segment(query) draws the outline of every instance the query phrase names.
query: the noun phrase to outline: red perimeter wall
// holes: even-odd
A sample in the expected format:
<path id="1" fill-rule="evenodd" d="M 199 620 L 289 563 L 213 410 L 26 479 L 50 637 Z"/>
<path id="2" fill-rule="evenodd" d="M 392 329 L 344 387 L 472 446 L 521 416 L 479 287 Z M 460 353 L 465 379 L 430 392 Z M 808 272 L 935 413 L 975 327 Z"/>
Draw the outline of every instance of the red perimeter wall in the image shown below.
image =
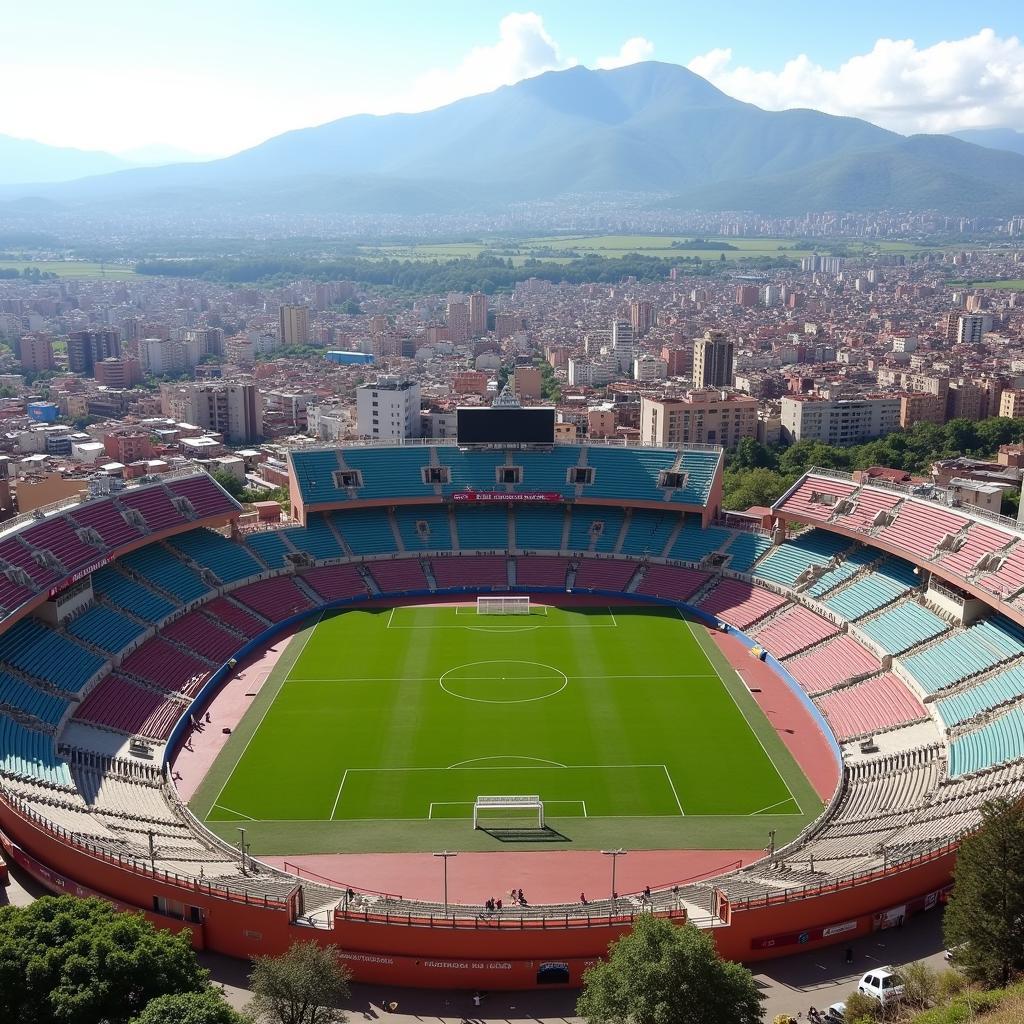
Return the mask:
<path id="1" fill-rule="evenodd" d="M 0 841 L 12 860 L 53 891 L 105 896 L 124 909 L 141 909 L 159 926 L 191 930 L 194 946 L 241 958 L 283 952 L 294 940 L 311 940 L 338 946 L 358 981 L 401 986 L 500 990 L 536 988 L 541 964 L 556 963 L 567 966 L 570 986 L 579 985 L 583 970 L 606 951 L 609 942 L 628 929 L 628 921 L 592 922 L 589 927 L 567 927 L 551 921 L 522 927 L 516 922 L 481 919 L 454 928 L 407 920 L 382 922 L 338 915 L 332 931 L 293 924 L 285 907 L 218 898 L 203 885 L 156 878 L 75 847 L 0 800 Z M 845 941 L 934 905 L 949 882 L 955 854 L 951 852 L 936 859 L 844 889 L 793 902 L 734 911 L 729 925 L 714 930 L 723 957 L 749 961 Z M 199 910 L 202 921 L 194 924 L 152 912 L 156 896 Z"/>

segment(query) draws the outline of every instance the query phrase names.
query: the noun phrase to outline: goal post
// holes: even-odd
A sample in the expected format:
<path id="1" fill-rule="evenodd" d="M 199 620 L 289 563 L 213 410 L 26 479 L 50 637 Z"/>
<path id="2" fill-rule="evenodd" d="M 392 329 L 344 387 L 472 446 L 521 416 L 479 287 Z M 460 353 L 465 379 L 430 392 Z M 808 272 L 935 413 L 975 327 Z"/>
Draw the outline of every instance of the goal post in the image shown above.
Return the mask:
<path id="1" fill-rule="evenodd" d="M 536 828 L 540 829 L 544 828 L 544 804 L 538 795 L 483 795 L 476 798 L 473 810 L 473 826 L 474 830 L 481 828 L 481 812 L 490 812 L 503 811 L 510 812 L 506 817 L 518 817 L 519 813 L 526 811 L 536 814 Z"/>
<path id="2" fill-rule="evenodd" d="M 477 615 L 531 615 L 530 597 L 526 595 L 502 595 L 500 596 L 477 596 Z"/>

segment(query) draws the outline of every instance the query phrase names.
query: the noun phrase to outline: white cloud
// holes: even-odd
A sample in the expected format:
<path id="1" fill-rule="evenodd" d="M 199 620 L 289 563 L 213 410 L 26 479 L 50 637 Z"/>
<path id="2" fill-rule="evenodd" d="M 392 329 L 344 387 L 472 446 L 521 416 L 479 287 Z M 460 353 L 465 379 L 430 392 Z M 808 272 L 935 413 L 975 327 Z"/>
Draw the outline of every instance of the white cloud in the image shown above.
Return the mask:
<path id="1" fill-rule="evenodd" d="M 654 43 L 642 36 L 628 38 L 622 45 L 617 55 L 598 57 L 595 66 L 600 69 L 612 69 L 622 67 L 649 59 L 654 52 Z"/>
<path id="2" fill-rule="evenodd" d="M 1024 122 L 1024 47 L 1016 36 L 1001 38 L 988 28 L 972 36 L 919 48 L 913 40 L 878 39 L 870 52 L 852 57 L 835 69 L 825 68 L 803 53 L 787 62 L 779 72 L 732 65 L 731 49 L 714 49 L 691 60 L 687 66 L 732 96 L 771 109 L 810 107 L 831 113 L 858 116 L 899 132 L 947 132 L 965 128 L 1000 124 L 1021 127 Z"/>

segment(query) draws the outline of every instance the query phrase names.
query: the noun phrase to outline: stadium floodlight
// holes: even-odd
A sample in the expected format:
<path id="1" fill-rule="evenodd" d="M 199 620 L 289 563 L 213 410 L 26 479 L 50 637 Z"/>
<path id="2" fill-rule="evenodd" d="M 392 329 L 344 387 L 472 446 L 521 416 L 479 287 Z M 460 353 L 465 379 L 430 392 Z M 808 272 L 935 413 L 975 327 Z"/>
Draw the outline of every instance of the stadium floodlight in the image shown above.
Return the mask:
<path id="1" fill-rule="evenodd" d="M 601 854 L 612 857 L 611 882 L 611 899 L 613 910 L 615 909 L 617 896 L 616 887 L 616 867 L 618 858 L 629 853 L 624 849 L 621 848 L 613 850 L 601 850 Z"/>
<path id="2" fill-rule="evenodd" d="M 458 857 L 458 853 L 445 851 L 432 853 L 432 856 L 442 858 L 444 867 L 443 870 L 443 881 L 444 901 L 445 915 L 448 916 L 448 858 Z"/>

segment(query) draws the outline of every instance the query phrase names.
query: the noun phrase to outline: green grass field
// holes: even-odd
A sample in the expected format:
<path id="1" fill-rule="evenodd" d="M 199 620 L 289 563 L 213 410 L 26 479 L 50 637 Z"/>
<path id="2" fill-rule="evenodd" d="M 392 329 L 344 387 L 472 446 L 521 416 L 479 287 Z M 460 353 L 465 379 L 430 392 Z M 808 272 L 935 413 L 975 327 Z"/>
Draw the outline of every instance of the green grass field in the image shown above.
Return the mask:
<path id="1" fill-rule="evenodd" d="M 531 616 L 482 617 L 469 605 L 335 612 L 295 638 L 191 803 L 194 812 L 225 837 L 235 838 L 237 825 L 245 824 L 255 852 L 264 854 L 433 848 L 446 841 L 467 849 L 495 848 L 494 836 L 471 828 L 473 802 L 478 795 L 537 794 L 543 799 L 551 832 L 527 839 L 572 842 L 585 848 L 626 841 L 635 848 L 762 846 L 769 828 L 793 835 L 822 809 L 819 799 L 747 691 L 714 646 L 672 610 L 533 608 Z M 508 811 L 487 826 L 516 825 Z"/>
<path id="2" fill-rule="evenodd" d="M 43 273 L 51 273 L 62 278 L 100 278 L 114 280 L 128 279 L 135 276 L 134 269 L 130 266 L 107 264 L 83 261 L 0 260 L 0 269 L 24 271 L 27 267 L 37 269 Z"/>

